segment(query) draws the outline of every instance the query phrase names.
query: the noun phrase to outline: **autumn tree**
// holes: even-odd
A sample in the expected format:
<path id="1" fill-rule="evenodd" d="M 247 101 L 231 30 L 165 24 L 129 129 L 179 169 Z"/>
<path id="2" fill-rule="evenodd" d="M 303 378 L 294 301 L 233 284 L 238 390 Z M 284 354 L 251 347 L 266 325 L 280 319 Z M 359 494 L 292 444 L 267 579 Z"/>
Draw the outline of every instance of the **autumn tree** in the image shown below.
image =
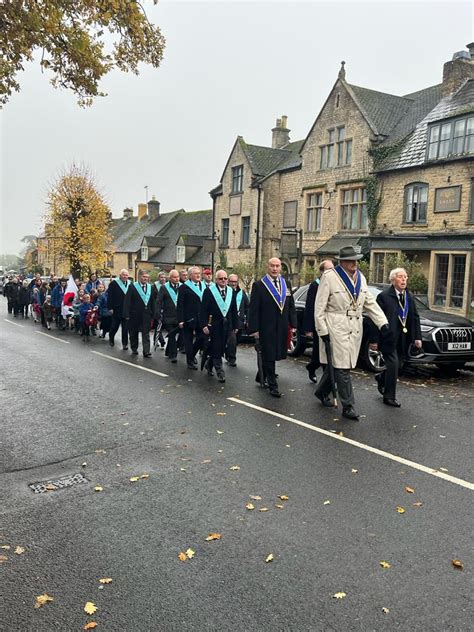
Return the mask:
<path id="1" fill-rule="evenodd" d="M 1 0 L 0 5 L 0 42 L 2 57 L 0 64 L 0 104 L 6 104 L 13 91 L 19 91 L 20 85 L 16 77 L 24 68 L 25 63 L 34 59 L 35 52 L 41 54 L 40 62 L 42 70 L 52 74 L 51 82 L 54 86 L 68 89 L 77 95 L 80 106 L 90 105 L 94 97 L 106 95 L 99 89 L 100 79 L 113 69 L 138 74 L 138 64 L 142 62 L 157 68 L 161 63 L 165 46 L 165 40 L 158 26 L 152 24 L 148 19 L 141 3 L 135 0 Z"/>
<path id="2" fill-rule="evenodd" d="M 85 166 L 72 165 L 52 186 L 48 193 L 48 207 L 45 219 L 45 235 L 48 240 L 51 256 L 67 260 L 70 264 L 70 271 L 75 276 L 80 276 L 85 272 L 100 270 L 106 266 L 107 254 L 111 249 L 110 221 L 111 213 L 92 176 Z"/>

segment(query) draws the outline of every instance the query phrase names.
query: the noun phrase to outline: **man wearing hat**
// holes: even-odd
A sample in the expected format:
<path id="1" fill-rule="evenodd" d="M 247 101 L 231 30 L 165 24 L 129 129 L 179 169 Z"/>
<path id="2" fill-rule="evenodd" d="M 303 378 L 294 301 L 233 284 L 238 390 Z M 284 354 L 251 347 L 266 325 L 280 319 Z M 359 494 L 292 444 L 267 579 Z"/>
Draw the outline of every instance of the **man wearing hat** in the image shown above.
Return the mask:
<path id="1" fill-rule="evenodd" d="M 410 345 L 414 346 L 416 350 L 420 350 L 422 346 L 422 339 L 420 321 L 413 295 L 407 289 L 408 274 L 404 268 L 395 268 L 389 273 L 390 287 L 382 291 L 377 297 L 377 301 L 387 318 L 394 341 L 393 345 L 386 347 L 383 340 L 380 341 L 380 348 L 384 357 L 386 369 L 375 376 L 379 392 L 383 395 L 383 401 L 386 405 L 399 408 L 400 404 L 396 398 L 396 385 L 399 372 L 403 365 L 408 354 Z"/>
<path id="2" fill-rule="evenodd" d="M 339 262 L 336 267 L 325 271 L 322 275 L 315 303 L 315 317 L 316 329 L 320 342 L 320 353 L 321 363 L 327 365 L 325 342 L 329 341 L 332 355 L 332 361 L 337 389 L 343 408 L 342 417 L 356 421 L 360 418 L 354 408 L 355 402 L 349 370 L 356 366 L 363 334 L 363 312 L 367 314 L 374 323 L 382 332 L 381 338 L 388 342 L 389 332 L 387 318 L 368 289 L 366 279 L 360 271 L 357 262 L 363 256 L 352 246 L 346 246 L 341 249 L 337 258 Z M 332 387 L 329 372 L 326 368 L 315 393 L 324 406 L 333 406 L 329 396 Z"/>
<path id="3" fill-rule="evenodd" d="M 209 288 L 213 284 L 212 277 L 212 270 L 209 268 L 205 268 L 202 273 L 203 283 L 205 284 L 205 288 Z"/>

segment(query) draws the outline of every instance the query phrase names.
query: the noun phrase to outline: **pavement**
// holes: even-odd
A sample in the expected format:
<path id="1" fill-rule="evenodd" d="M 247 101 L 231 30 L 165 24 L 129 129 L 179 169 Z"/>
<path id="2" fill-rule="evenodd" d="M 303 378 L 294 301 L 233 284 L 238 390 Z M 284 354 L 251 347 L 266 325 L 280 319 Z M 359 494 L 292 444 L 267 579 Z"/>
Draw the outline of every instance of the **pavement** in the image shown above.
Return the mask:
<path id="1" fill-rule="evenodd" d="M 403 406 L 398 410 L 383 406 L 372 376 L 356 369 L 353 378 L 360 423 L 343 420 L 339 411 L 320 407 L 301 358 L 278 363 L 283 398 L 275 400 L 255 384 L 255 353 L 251 347 L 239 348 L 237 369 L 228 367 L 225 386 L 201 372 L 187 370 L 183 355 L 176 365 L 168 363 L 159 349 L 149 360 L 94 337 L 87 345 L 71 332 L 45 331 L 30 321 L 13 320 L 0 304 L 1 373 L 0 472 L 0 567 L 3 604 L 1 629 L 19 631 L 78 631 L 95 622 L 98 631 L 364 631 L 402 630 L 429 631 L 472 630 L 472 496 L 474 476 L 472 458 L 473 373 L 461 372 L 457 378 L 444 378 L 435 369 L 427 376 L 402 378 L 397 394 Z M 87 480 L 59 489 L 51 483 L 44 493 L 34 493 L 29 484 L 64 479 L 67 485 L 77 473 Z M 54 599 L 35 609 L 36 597 L 46 594 Z M 83 610 L 88 601 L 98 608 L 91 616 Z M 190 549 L 189 556 L 182 562 L 177 555 Z M 464 569 L 454 567 L 452 560 L 459 560 Z M 207 542 L 209 534 L 222 536 Z"/>

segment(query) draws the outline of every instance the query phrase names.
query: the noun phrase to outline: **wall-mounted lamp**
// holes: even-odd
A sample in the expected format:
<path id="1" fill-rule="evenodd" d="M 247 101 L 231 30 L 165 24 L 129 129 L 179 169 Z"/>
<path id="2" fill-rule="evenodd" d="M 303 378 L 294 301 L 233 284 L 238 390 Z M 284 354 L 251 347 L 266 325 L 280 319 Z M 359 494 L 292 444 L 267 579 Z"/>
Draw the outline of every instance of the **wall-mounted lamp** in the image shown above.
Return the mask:
<path id="1" fill-rule="evenodd" d="M 450 183 L 451 181 L 451 176 L 448 176 L 447 178 L 447 182 Z"/>

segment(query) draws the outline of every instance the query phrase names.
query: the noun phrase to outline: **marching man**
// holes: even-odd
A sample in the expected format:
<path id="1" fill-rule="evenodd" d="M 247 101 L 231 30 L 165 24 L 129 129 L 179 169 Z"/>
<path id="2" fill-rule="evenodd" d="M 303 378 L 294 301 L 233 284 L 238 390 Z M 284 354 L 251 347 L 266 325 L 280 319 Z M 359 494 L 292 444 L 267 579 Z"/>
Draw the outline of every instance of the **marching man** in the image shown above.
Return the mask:
<path id="1" fill-rule="evenodd" d="M 157 292 L 156 287 L 149 282 L 149 275 L 145 270 L 140 270 L 138 274 L 138 281 L 131 284 L 126 294 L 123 309 L 123 316 L 128 322 L 131 350 L 134 355 L 138 355 L 139 332 L 142 338 L 143 356 L 148 358 L 152 355 L 150 351 L 150 332 L 151 322 L 155 315 Z"/>

